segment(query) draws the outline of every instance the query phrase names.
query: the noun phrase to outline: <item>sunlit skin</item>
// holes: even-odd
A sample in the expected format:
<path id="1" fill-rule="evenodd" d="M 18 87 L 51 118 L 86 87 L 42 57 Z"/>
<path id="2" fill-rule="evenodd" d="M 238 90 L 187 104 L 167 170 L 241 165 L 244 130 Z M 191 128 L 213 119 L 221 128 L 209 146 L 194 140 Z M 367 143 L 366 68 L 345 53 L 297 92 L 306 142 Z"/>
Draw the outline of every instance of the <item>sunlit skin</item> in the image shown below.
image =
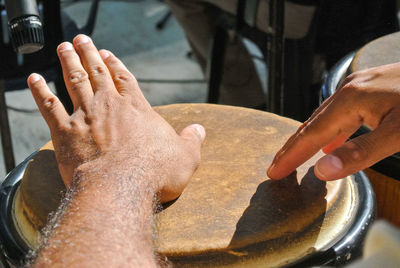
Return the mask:
<path id="1" fill-rule="evenodd" d="M 73 44 L 63 43 L 58 47 L 57 52 L 62 66 L 65 83 L 74 105 L 74 112 L 69 116 L 60 101 L 50 90 L 41 76 L 33 73 L 27 80 L 35 100 L 50 129 L 59 168 L 64 182 L 69 189 L 67 196 L 57 214 L 47 229 L 49 233 L 32 263 L 36 267 L 155 267 L 157 263 L 152 246 L 153 220 L 153 212 L 159 201 L 165 202 L 174 199 L 180 195 L 200 161 L 200 149 L 206 133 L 202 126 L 195 124 L 188 126 L 178 135 L 167 122 L 154 111 L 144 97 L 134 77 L 121 62 L 111 52 L 104 50 L 99 52 L 88 36 L 80 35 L 74 39 Z"/>
<path id="2" fill-rule="evenodd" d="M 164 202 L 174 199 L 180 195 L 200 161 L 200 147 L 205 138 L 205 128 L 196 124 L 188 126 L 178 135 L 151 107 L 144 97 L 134 77 L 120 61 L 111 52 L 104 50 L 98 51 L 88 36 L 80 35 L 71 43 L 62 43 L 57 50 L 63 70 L 65 83 L 74 105 L 73 115 L 68 115 L 58 98 L 51 92 L 41 76 L 33 73 L 28 79 L 28 83 L 37 104 L 50 129 L 60 171 L 64 182 L 69 189 L 67 197 L 47 229 L 49 233 L 32 263 L 36 267 L 156 267 L 157 263 L 152 246 L 153 210 L 160 200 Z M 267 173 L 272 180 L 284 178 L 321 149 L 327 154 L 316 163 L 315 172 L 321 180 L 335 180 L 356 172 L 400 150 L 400 64 L 392 64 L 355 73 L 348 77 L 337 92 L 322 104 L 288 141 L 276 155 Z M 373 128 L 371 133 L 346 141 L 363 123 Z"/>
<path id="3" fill-rule="evenodd" d="M 314 169 L 316 176 L 322 180 L 336 180 L 366 168 L 386 157 L 400 151 L 400 63 L 396 63 L 365 70 L 354 73 L 346 78 L 337 92 L 325 101 L 285 144 L 278 152 L 267 171 L 267 175 L 272 179 L 283 179 L 320 150 L 327 154 L 317 161 Z M 353 139 L 347 140 L 363 124 L 369 126 L 373 131 Z"/>

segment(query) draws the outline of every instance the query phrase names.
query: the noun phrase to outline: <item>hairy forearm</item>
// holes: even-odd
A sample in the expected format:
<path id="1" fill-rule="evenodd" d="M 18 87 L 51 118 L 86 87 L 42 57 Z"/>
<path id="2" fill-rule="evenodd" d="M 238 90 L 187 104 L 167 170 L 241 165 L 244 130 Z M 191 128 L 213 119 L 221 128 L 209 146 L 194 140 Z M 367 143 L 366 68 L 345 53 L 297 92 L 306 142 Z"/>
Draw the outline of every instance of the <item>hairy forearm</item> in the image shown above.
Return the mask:
<path id="1" fill-rule="evenodd" d="M 60 173 L 66 186 L 70 187 L 70 191 L 50 227 L 34 265 L 39 266 L 58 266 L 143 267 L 156 266 L 151 246 L 153 222 L 153 209 L 155 192 L 159 193 L 161 201 L 166 202 L 177 198 L 182 192 L 200 161 L 200 147 L 205 138 L 205 130 L 201 125 L 193 124 L 183 129 L 179 134 L 159 115 L 154 111 L 144 97 L 136 80 L 123 63 L 110 52 L 104 50 L 99 52 L 89 37 L 79 34 L 72 43 L 64 42 L 56 49 L 63 71 L 64 80 L 74 106 L 73 114 L 69 115 L 57 97 L 53 94 L 43 78 L 37 74 L 30 75 L 28 83 L 37 104 L 50 129 Z"/>
<path id="2" fill-rule="evenodd" d="M 36 260 L 33 266 L 38 267 L 47 266 L 51 267 L 57 265 L 71 267 L 71 266 L 88 267 L 100 266 L 105 267 L 130 267 L 134 266 L 143 267 L 152 267 L 156 266 L 152 248 L 153 211 L 154 199 L 154 189 L 145 176 L 143 169 L 136 168 L 134 173 L 130 167 L 130 175 L 120 169 L 120 173 L 115 174 L 115 167 L 110 171 L 100 163 L 88 165 L 78 171 L 75 180 L 75 185 L 72 186 L 63 203 L 58 214 L 49 227 L 49 235 L 45 240 Z"/>

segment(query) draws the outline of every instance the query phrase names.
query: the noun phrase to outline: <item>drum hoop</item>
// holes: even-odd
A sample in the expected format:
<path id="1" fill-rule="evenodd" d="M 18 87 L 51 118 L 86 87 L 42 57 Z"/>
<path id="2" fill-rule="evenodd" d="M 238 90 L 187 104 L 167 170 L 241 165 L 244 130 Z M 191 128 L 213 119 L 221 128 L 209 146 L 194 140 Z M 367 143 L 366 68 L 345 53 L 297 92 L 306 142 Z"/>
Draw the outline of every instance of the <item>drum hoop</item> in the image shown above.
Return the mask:
<path id="1" fill-rule="evenodd" d="M 34 152 L 7 175 L 0 188 L 0 231 L 1 251 L 9 262 L 15 265 L 20 265 L 21 260 L 24 260 L 25 256 L 29 253 L 29 248 L 19 234 L 14 225 L 12 214 L 13 202 L 16 192 L 20 184 L 24 174 L 24 172 L 30 160 L 37 152 Z"/>
<path id="2" fill-rule="evenodd" d="M 344 57 L 337 63 L 332 67 L 328 73 L 324 78 L 321 89 L 322 96 L 322 100 L 325 100 L 335 93 L 340 84 L 343 80 L 345 77 L 353 59 L 356 53 L 355 50 Z"/>
<path id="3" fill-rule="evenodd" d="M 321 88 L 321 92 L 322 100 L 325 100 L 335 93 L 337 89 L 348 73 L 351 63 L 356 53 L 357 52 L 353 51 L 340 60 L 337 64 L 333 66 L 329 72 L 325 77 Z M 400 151 L 374 164 L 371 168 L 378 172 L 383 174 L 393 179 L 400 181 Z M 365 134 L 369 132 L 368 128 L 362 127 L 356 131 L 351 138 L 354 138 L 361 135 Z"/>
<path id="4" fill-rule="evenodd" d="M 329 248 L 312 254 L 288 267 L 304 267 L 328 265 L 339 266 L 346 264 L 349 260 L 362 255 L 362 241 L 364 240 L 368 230 L 369 225 L 376 219 L 376 197 L 368 178 L 363 171 L 354 174 L 354 180 L 359 196 L 358 207 L 353 220 L 345 234 L 344 234 Z"/>

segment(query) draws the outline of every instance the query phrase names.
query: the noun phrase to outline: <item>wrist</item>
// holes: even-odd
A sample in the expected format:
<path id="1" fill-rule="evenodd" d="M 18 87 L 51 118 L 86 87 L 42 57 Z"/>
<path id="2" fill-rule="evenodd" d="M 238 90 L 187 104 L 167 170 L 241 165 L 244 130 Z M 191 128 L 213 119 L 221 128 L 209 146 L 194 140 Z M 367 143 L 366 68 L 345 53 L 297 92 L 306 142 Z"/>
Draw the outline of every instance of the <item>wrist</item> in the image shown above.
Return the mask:
<path id="1" fill-rule="evenodd" d="M 131 193 L 140 192 L 149 198 L 153 198 L 155 194 L 159 192 L 162 187 L 162 183 L 164 180 L 159 176 L 155 179 L 154 169 L 151 169 L 146 163 L 137 161 L 124 161 L 114 157 L 102 156 L 100 157 L 80 165 L 74 170 L 72 178 L 72 185 L 78 189 L 88 187 L 89 185 L 93 185 L 101 190 L 99 187 L 106 187 L 107 194 L 117 193 L 114 194 L 126 194 L 130 191 Z"/>
<path id="2" fill-rule="evenodd" d="M 128 172 L 121 171 L 113 165 L 113 161 L 105 161 L 105 159 L 97 159 L 81 165 L 74 170 L 73 182 L 65 200 L 65 206 L 61 208 L 60 218 L 55 221 L 58 227 L 54 229 L 42 253 L 44 257 L 52 259 L 64 258 L 65 253 L 79 251 L 82 256 L 95 256 L 93 249 L 103 252 L 97 259 L 105 263 L 114 259 L 108 252 L 109 248 L 121 246 L 121 240 L 125 244 L 118 253 L 121 261 L 123 256 L 135 256 L 139 259 L 145 255 L 147 260 L 154 260 L 151 253 L 154 199 L 155 193 L 144 172 L 140 172 L 138 164 Z M 56 241 L 79 241 L 80 248 L 76 248 L 77 243 L 61 244 Z M 78 255 L 74 260 L 83 263 L 90 262 L 90 258 L 81 259 Z M 100 242 L 98 236 L 101 232 Z M 137 247 L 138 242 L 141 246 Z M 67 232 L 63 232 L 66 228 Z"/>

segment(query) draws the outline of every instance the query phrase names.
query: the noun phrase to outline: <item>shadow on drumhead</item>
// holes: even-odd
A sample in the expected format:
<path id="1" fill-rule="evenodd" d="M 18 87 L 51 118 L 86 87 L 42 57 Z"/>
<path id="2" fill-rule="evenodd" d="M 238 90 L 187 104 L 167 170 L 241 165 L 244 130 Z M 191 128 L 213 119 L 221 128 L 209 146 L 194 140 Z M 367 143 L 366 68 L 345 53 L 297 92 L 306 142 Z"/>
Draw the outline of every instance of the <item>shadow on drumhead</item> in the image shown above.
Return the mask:
<path id="1" fill-rule="evenodd" d="M 296 172 L 281 180 L 276 181 L 272 180 L 265 181 L 259 185 L 248 206 L 239 220 L 236 226 L 236 230 L 232 238 L 229 246 L 232 254 L 240 256 L 247 255 L 254 257 L 259 253 L 276 252 L 283 248 L 287 248 L 294 240 L 299 241 L 303 241 L 307 240 L 307 245 L 313 244 L 317 239 L 324 219 L 327 208 L 327 202 L 325 198 L 327 193 L 326 182 L 317 179 L 314 175 L 313 168 L 310 168 L 305 176 L 301 178 L 300 183 Z M 310 248 L 305 250 L 309 253 L 315 250 Z"/>
<path id="2" fill-rule="evenodd" d="M 320 233 L 328 210 L 326 198 L 329 194 L 327 183 L 316 178 L 311 167 L 302 178 L 295 172 L 280 181 L 266 180 L 259 184 L 250 199 L 247 208 L 243 208 L 243 214 L 238 218 L 234 231 L 227 247 L 221 250 L 210 251 L 186 256 L 168 256 L 169 260 L 179 267 L 224 267 L 231 264 L 240 265 L 244 267 L 258 266 L 262 267 L 271 266 L 278 266 L 295 263 L 300 257 L 309 255 L 315 251 L 314 245 L 320 244 Z"/>
<path id="3" fill-rule="evenodd" d="M 287 239 L 293 236 L 298 236 L 307 231 L 311 225 L 320 225 L 324 217 L 326 209 L 326 203 L 325 196 L 327 192 L 326 187 L 326 182 L 316 179 L 313 175 L 313 170 L 311 167 L 299 184 L 296 172 L 281 180 L 267 180 L 259 185 L 256 192 L 251 199 L 249 205 L 241 217 L 236 226 L 236 230 L 232 238 L 230 245 L 231 248 L 241 248 L 254 243 L 275 239 L 279 239 L 281 234 L 295 230 L 297 232 L 288 234 Z M 319 215 L 315 221 L 311 222 L 316 215 Z"/>

